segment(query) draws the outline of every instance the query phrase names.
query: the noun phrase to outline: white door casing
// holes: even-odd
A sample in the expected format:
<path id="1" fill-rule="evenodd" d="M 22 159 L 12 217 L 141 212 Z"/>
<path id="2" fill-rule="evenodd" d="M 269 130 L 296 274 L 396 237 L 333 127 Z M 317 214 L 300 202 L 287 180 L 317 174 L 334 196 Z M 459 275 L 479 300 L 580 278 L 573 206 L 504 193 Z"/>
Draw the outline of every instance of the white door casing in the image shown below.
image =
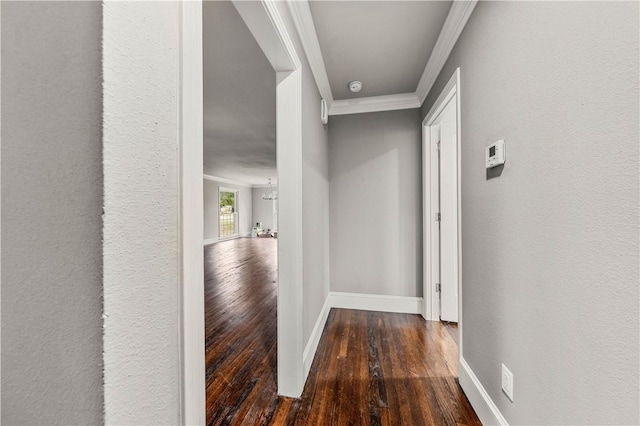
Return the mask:
<path id="1" fill-rule="evenodd" d="M 462 294 L 461 257 L 460 150 L 461 137 L 460 128 L 461 119 L 460 112 L 460 69 L 456 69 L 453 75 L 442 90 L 440 95 L 423 121 L 423 185 L 424 273 L 424 309 L 423 316 L 428 320 L 440 320 L 440 299 L 435 286 L 440 282 L 440 249 L 444 248 L 447 258 L 442 260 L 454 284 L 442 295 L 445 301 L 445 316 L 453 319 L 457 318 L 460 335 L 460 353 L 462 353 Z M 448 194 L 443 198 L 445 212 L 440 211 L 439 181 L 440 175 L 436 144 L 442 136 L 442 144 L 447 144 L 444 152 L 440 152 L 447 164 L 443 168 L 443 187 L 448 188 Z M 443 120 L 448 106 L 454 111 L 455 119 Z M 450 237 L 447 241 L 439 241 L 438 225 L 443 225 L 445 229 L 442 238 Z M 436 213 L 441 212 L 444 223 L 438 224 Z M 453 298 L 457 299 L 457 307 L 450 303 Z"/>
<path id="2" fill-rule="evenodd" d="M 278 394 L 291 397 L 300 397 L 304 384 L 303 353 L 304 349 L 302 323 L 302 282 L 303 278 L 302 227 L 302 73 L 300 59 L 274 0 L 248 1 L 237 0 L 233 4 L 266 56 L 276 73 L 276 129 L 279 227 L 278 242 L 277 361 L 277 375 Z"/>
<path id="3" fill-rule="evenodd" d="M 439 166 L 440 168 L 439 159 L 438 146 L 440 139 L 440 124 L 435 124 L 425 130 L 430 132 L 432 141 L 429 145 L 430 157 L 428 173 L 430 178 L 425 185 L 433 183 L 432 188 L 425 186 L 429 193 L 425 195 L 425 199 L 429 198 L 432 214 L 427 218 L 430 234 L 428 245 L 430 264 L 427 272 L 431 278 L 432 288 L 440 281 L 440 223 L 435 219 L 440 211 L 439 184 Z M 431 315 L 425 318 L 433 320 L 439 319 L 440 311 L 440 306 L 439 293 L 435 292 L 430 299 L 423 302 L 425 306 L 429 302 L 431 310 Z M 427 250 L 425 250 L 425 257 L 427 254 Z M 425 298 L 428 296 L 424 293 Z"/>
<path id="4" fill-rule="evenodd" d="M 202 249 L 204 220 L 203 178 L 203 61 L 202 4 L 201 0 L 182 1 L 181 50 L 180 65 L 181 77 L 179 94 L 181 102 L 179 114 L 181 134 L 179 143 L 180 155 L 180 200 L 181 204 L 179 221 L 180 231 L 182 305 L 181 310 L 181 398 L 181 423 L 187 425 L 198 425 L 206 423 L 206 417 L 204 317 L 204 258 Z"/>

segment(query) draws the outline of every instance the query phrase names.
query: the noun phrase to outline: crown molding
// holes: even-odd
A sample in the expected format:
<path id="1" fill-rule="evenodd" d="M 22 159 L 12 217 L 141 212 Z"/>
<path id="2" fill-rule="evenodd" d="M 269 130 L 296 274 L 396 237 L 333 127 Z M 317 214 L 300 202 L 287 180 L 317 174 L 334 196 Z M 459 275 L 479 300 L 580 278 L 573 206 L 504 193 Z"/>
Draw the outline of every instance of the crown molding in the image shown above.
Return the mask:
<path id="1" fill-rule="evenodd" d="M 290 11 L 313 75 L 320 94 L 330 109 L 333 102 L 333 97 L 317 34 L 315 28 L 308 0 L 288 1 Z"/>
<path id="2" fill-rule="evenodd" d="M 289 8 L 317 86 L 321 96 L 325 99 L 329 108 L 329 115 L 338 115 L 373 112 L 418 108 L 422 105 L 443 67 L 473 11 L 478 0 L 453 0 L 451 7 L 419 82 L 415 93 L 408 93 L 350 99 L 334 100 L 331 89 L 308 0 L 294 0 L 288 2 Z"/>
<path id="3" fill-rule="evenodd" d="M 406 93 L 404 94 L 398 94 L 379 96 L 357 98 L 341 100 L 335 100 L 332 105 L 329 111 L 329 115 L 340 115 L 361 113 L 385 111 L 418 108 L 422 105 L 415 93 Z"/>
<path id="4" fill-rule="evenodd" d="M 451 8 L 425 68 L 416 90 L 416 95 L 422 105 L 441 71 L 474 9 L 478 0 L 453 0 Z"/>

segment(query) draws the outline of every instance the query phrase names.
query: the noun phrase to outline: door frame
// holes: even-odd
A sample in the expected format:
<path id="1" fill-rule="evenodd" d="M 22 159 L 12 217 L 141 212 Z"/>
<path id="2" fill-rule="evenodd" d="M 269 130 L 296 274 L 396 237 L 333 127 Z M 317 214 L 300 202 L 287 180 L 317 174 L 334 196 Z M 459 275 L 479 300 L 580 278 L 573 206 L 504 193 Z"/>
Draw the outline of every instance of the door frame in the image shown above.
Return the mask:
<path id="1" fill-rule="evenodd" d="M 232 1 L 276 72 L 276 122 L 279 226 L 278 245 L 277 355 L 278 395 L 300 397 L 304 385 L 302 311 L 302 115 L 302 90 L 301 63 L 282 19 L 275 0 L 262 0 L 258 2 Z M 202 0 L 182 0 L 180 112 L 180 195 L 181 205 L 180 228 L 182 280 L 181 327 L 181 416 L 183 424 L 206 424 L 206 414 L 204 323 L 203 228 L 203 91 Z"/>
<path id="2" fill-rule="evenodd" d="M 447 83 L 422 123 L 423 141 L 422 145 L 423 157 L 423 251 L 423 294 L 424 298 L 423 309 L 423 315 L 425 319 L 439 321 L 439 314 L 438 297 L 435 286 L 436 283 L 432 274 L 435 253 L 433 248 L 436 226 L 435 215 L 437 211 L 431 196 L 433 187 L 437 187 L 438 183 L 436 178 L 431 174 L 431 164 L 434 142 L 431 137 L 431 131 L 437 119 L 451 100 L 455 98 L 456 102 L 457 127 L 456 146 L 456 161 L 455 165 L 457 180 L 457 258 L 458 280 L 458 325 L 460 336 L 459 353 L 462 354 L 462 272 L 461 267 L 462 263 L 461 242 L 461 114 L 460 91 L 460 68 L 457 68 Z"/>

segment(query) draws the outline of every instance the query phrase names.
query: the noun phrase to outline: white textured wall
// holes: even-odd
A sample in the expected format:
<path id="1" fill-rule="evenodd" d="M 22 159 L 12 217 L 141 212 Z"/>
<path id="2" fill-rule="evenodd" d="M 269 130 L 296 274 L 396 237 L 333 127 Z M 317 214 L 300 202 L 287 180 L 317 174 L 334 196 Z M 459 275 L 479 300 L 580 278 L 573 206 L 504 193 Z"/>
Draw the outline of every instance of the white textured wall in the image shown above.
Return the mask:
<path id="1" fill-rule="evenodd" d="M 274 201 L 264 200 L 262 198 L 263 194 L 269 193 L 269 188 L 252 188 L 252 195 L 253 200 L 252 205 L 252 216 L 253 218 L 251 226 L 255 226 L 255 222 L 263 222 L 263 229 L 273 229 L 273 211 Z M 277 192 L 277 186 L 273 186 L 273 190 Z"/>
<path id="2" fill-rule="evenodd" d="M 462 167 L 462 251 L 463 355 L 510 424 L 639 424 L 639 173 L 639 11 L 637 2 L 480 2 L 423 108 L 424 116 L 457 66 L 461 67 Z M 494 140 L 506 139 L 506 164 L 501 176 L 487 180 L 484 166 L 484 148 Z M 500 363 L 505 363 L 514 374 L 514 403 L 501 392 Z"/>
<path id="3" fill-rule="evenodd" d="M 101 5 L 95 2 L 2 2 L 1 34 L 2 84 L 2 177 L 2 277 L 2 346 L 1 423 L 6 425 L 101 424 L 103 419 L 102 356 L 102 222 L 101 63 L 100 59 Z"/>
<path id="4" fill-rule="evenodd" d="M 419 109 L 337 116 L 331 116 L 329 157 L 330 175 L 331 251 L 331 291 L 415 297 L 422 297 L 422 234 L 421 131 Z"/>
<path id="5" fill-rule="evenodd" d="M 237 202 L 239 223 L 239 232 L 240 236 L 247 236 L 251 233 L 251 229 L 253 225 L 253 200 L 252 189 L 248 187 L 244 187 L 216 181 L 208 179 L 203 179 L 204 203 L 204 240 L 218 239 L 219 235 L 219 201 L 218 196 L 220 187 L 239 190 L 239 194 Z"/>
<path id="6" fill-rule="evenodd" d="M 104 341 L 105 423 L 110 424 L 178 424 L 180 419 L 179 334 L 179 263 L 178 240 L 179 186 L 178 124 L 179 46 L 180 2 L 104 2 L 103 17 L 104 128 Z"/>

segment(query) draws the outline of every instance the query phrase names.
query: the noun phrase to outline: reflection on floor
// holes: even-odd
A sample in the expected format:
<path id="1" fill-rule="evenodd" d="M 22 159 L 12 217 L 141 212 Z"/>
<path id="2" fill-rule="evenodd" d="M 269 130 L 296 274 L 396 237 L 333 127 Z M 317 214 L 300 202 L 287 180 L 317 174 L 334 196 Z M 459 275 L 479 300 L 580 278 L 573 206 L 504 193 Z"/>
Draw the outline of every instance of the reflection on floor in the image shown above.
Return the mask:
<path id="1" fill-rule="evenodd" d="M 374 425 L 481 424 L 456 381 L 457 329 L 454 324 L 427 322 L 417 315 L 384 313 L 337 309 L 331 310 L 302 398 L 296 399 L 277 397 L 276 378 L 276 318 L 277 280 L 276 240 L 242 238 L 205 247 L 207 424 L 258 425 Z"/>

